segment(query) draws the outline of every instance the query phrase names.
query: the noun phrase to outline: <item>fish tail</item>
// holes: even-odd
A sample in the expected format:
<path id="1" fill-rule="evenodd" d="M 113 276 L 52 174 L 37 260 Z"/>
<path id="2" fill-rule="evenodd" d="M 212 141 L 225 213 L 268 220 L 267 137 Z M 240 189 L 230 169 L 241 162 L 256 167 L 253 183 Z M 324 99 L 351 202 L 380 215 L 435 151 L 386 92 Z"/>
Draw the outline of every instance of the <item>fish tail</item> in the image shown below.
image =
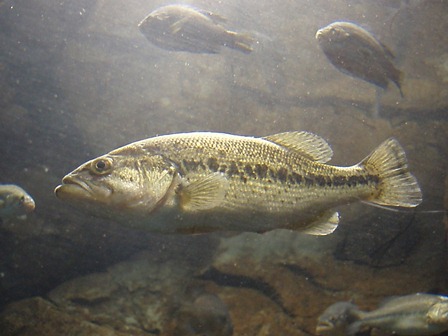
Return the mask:
<path id="1" fill-rule="evenodd" d="M 391 138 L 384 142 L 372 153 L 368 157 L 362 161 L 360 165 L 364 167 L 368 173 L 377 176 L 379 180 L 377 192 L 367 201 L 376 204 L 388 206 L 415 207 L 422 202 L 422 194 L 416 178 L 409 172 L 406 156 L 402 147 L 395 139 Z"/>
<path id="2" fill-rule="evenodd" d="M 238 33 L 230 31 L 226 32 L 228 33 L 229 38 L 226 44 L 228 47 L 242 52 L 245 53 L 250 53 L 253 51 L 252 44 L 254 42 L 254 38 L 251 36 L 247 34 L 243 33 Z"/>

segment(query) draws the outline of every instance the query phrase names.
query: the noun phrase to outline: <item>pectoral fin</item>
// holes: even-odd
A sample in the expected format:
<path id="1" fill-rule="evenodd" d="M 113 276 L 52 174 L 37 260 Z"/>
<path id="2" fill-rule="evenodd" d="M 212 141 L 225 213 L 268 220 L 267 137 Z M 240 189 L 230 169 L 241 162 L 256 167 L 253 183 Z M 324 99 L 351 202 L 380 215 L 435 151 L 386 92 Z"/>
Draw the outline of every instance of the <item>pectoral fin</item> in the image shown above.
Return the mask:
<path id="1" fill-rule="evenodd" d="M 199 211 L 211 209 L 221 204 L 224 200 L 229 184 L 229 183 L 225 176 L 219 173 L 211 174 L 205 177 L 192 182 L 181 189 L 179 193 L 180 199 L 180 206 L 185 211 Z"/>
<path id="2" fill-rule="evenodd" d="M 328 143 L 324 139 L 319 136 L 309 132 L 301 131 L 303 132 L 288 132 L 276 134 L 264 137 L 264 139 L 275 143 L 298 153 L 301 155 L 306 157 L 311 160 L 323 163 L 328 162 L 331 158 L 333 154 L 332 150 Z"/>
<path id="3" fill-rule="evenodd" d="M 170 26 L 171 32 L 173 35 L 178 33 L 182 28 L 184 24 L 188 18 L 184 18 L 177 21 Z"/>
<path id="4" fill-rule="evenodd" d="M 326 212 L 314 222 L 307 228 L 301 232 L 311 235 L 327 235 L 332 233 L 337 227 L 339 223 L 339 212 Z"/>

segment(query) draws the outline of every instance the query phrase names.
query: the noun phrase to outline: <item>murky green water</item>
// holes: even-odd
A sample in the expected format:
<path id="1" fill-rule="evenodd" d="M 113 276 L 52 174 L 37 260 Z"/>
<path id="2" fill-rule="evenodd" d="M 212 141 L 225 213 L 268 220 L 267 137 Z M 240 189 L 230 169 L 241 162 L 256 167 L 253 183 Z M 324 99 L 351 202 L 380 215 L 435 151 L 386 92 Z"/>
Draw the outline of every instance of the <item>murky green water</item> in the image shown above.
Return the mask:
<path id="1" fill-rule="evenodd" d="M 57 335 L 73 333 L 104 335 L 195 335 L 194 329 L 204 328 L 206 335 L 230 335 L 249 335 L 314 335 L 317 317 L 333 302 L 351 300 L 364 309 L 374 309 L 384 297 L 421 292 L 447 294 L 444 213 L 447 207 L 448 77 L 447 1 L 233 1 L 190 1 L 185 3 L 225 16 L 224 28 L 254 36 L 253 51 L 247 54 L 223 47 L 217 54 L 199 54 L 164 50 L 148 42 L 136 26 L 151 11 L 168 3 L 160 1 L 37 1 L 0 1 L 0 154 L 0 182 L 20 185 L 34 197 L 36 209 L 26 220 L 4 219 L 0 231 L 0 299 L 3 309 L 0 324 L 9 335 Z M 345 166 L 356 164 L 388 137 L 395 137 L 405 149 L 410 168 L 422 188 L 423 202 L 418 208 L 390 211 L 356 203 L 338 208 L 341 216 L 339 228 L 330 236 L 312 237 L 285 230 L 259 234 L 158 235 L 124 228 L 118 223 L 89 215 L 57 199 L 52 192 L 63 176 L 81 164 L 122 145 L 161 134 L 195 131 L 210 131 L 253 136 L 261 136 L 295 130 L 311 131 L 328 141 L 335 154 L 330 164 Z M 376 86 L 341 73 L 327 59 L 315 39 L 316 31 L 334 21 L 354 21 L 384 43 L 395 55 L 394 65 L 404 73 L 402 98 L 393 84 L 380 95 L 380 117 L 373 117 L 376 100 Z"/>

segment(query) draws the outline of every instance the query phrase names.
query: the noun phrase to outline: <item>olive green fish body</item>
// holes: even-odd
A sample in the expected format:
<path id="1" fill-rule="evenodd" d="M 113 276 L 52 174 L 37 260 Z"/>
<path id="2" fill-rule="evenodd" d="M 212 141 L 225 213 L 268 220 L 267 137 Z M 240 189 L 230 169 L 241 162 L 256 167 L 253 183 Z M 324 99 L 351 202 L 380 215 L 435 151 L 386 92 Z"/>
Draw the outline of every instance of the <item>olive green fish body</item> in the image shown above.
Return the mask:
<path id="1" fill-rule="evenodd" d="M 63 179 L 63 185 L 56 189 L 56 194 L 61 198 L 74 201 L 79 200 L 89 203 L 101 203 L 109 208 L 118 208 L 124 213 L 137 213 L 144 219 L 136 222 L 154 231 L 191 233 L 222 230 L 263 232 L 278 228 L 296 229 L 312 234 L 328 234 L 336 228 L 338 221 L 338 214 L 330 209 L 337 205 L 360 200 L 395 206 L 416 206 L 421 200 L 421 194 L 415 179 L 408 171 L 403 151 L 395 140 L 388 140 L 376 151 L 360 164 L 350 167 L 338 167 L 325 164 L 331 157 L 332 151 L 322 138 L 307 132 L 289 132 L 261 138 L 255 138 L 217 133 L 202 133 L 198 132 L 155 137 L 122 147 L 83 165 Z M 97 172 L 98 164 L 108 166 L 105 171 Z M 107 200 L 115 198 L 119 201 Z"/>
<path id="2" fill-rule="evenodd" d="M 243 219 L 258 226 L 253 231 L 266 231 L 275 228 L 278 220 L 282 220 L 284 227 L 292 228 L 298 224 L 312 221 L 321 216 L 323 211 L 337 204 L 345 203 L 359 197 L 365 197 L 375 190 L 375 177 L 370 176 L 363 177 L 362 170 L 357 167 L 349 168 L 339 168 L 312 161 L 297 153 L 267 140 L 244 137 L 203 134 L 203 136 L 174 136 L 160 137 L 140 144 L 152 153 L 159 153 L 172 162 L 181 176 L 187 177 L 190 182 L 198 181 L 212 174 L 222 174 L 228 182 L 226 195 L 222 203 L 213 210 L 225 214 L 222 218 L 228 223 L 228 216 L 234 215 L 233 229 L 238 229 Z M 353 187 L 341 188 L 347 176 L 351 178 Z M 318 201 L 324 199 L 323 203 Z"/>

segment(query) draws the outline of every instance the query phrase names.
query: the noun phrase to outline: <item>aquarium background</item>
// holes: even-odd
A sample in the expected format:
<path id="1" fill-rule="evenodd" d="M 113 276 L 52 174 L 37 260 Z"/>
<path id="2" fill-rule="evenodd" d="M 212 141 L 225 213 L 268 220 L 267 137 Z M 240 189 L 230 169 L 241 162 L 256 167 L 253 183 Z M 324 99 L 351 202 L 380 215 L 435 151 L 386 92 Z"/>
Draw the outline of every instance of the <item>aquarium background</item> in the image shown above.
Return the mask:
<path id="1" fill-rule="evenodd" d="M 31 1 L 0 1 L 0 183 L 15 183 L 29 192 L 36 202 L 36 211 L 25 220 L 3 221 L 0 232 L 0 325 L 7 335 L 59 335 L 73 333 L 84 335 L 194 335 L 190 321 L 212 319 L 194 302 L 199 295 L 210 295 L 223 302 L 229 316 L 209 325 L 207 335 L 230 335 L 229 323 L 233 326 L 233 335 L 314 335 L 317 317 L 333 302 L 351 300 L 365 309 L 373 309 L 384 297 L 419 292 L 447 294 L 444 208 L 447 209 L 448 110 L 448 2 L 441 0 L 411 1 L 334 0 L 330 1 L 181 1 L 226 16 L 225 28 L 254 35 L 254 51 L 247 55 L 224 47 L 219 54 L 195 54 L 162 50 L 149 43 L 136 26 L 151 11 L 170 2 L 162 1 L 79 0 L 75 1 L 35 0 Z M 357 163 L 389 136 L 396 137 L 406 151 L 410 167 L 423 190 L 423 203 L 414 210 L 390 211 L 359 203 L 341 207 L 341 224 L 331 236 L 312 237 L 283 229 L 259 235 L 220 233 L 189 236 L 166 236 L 137 231 L 86 214 L 57 199 L 52 192 L 63 176 L 84 162 L 120 146 L 156 135 L 192 131 L 212 131 L 261 136 L 293 130 L 308 130 L 328 140 L 335 154 L 331 164 L 347 166 Z M 404 72 L 403 99 L 393 84 L 382 94 L 380 118 L 373 118 L 376 90 L 372 84 L 342 74 L 331 65 L 318 46 L 314 33 L 321 27 L 338 20 L 354 21 L 372 33 L 395 53 L 397 67 Z"/>

